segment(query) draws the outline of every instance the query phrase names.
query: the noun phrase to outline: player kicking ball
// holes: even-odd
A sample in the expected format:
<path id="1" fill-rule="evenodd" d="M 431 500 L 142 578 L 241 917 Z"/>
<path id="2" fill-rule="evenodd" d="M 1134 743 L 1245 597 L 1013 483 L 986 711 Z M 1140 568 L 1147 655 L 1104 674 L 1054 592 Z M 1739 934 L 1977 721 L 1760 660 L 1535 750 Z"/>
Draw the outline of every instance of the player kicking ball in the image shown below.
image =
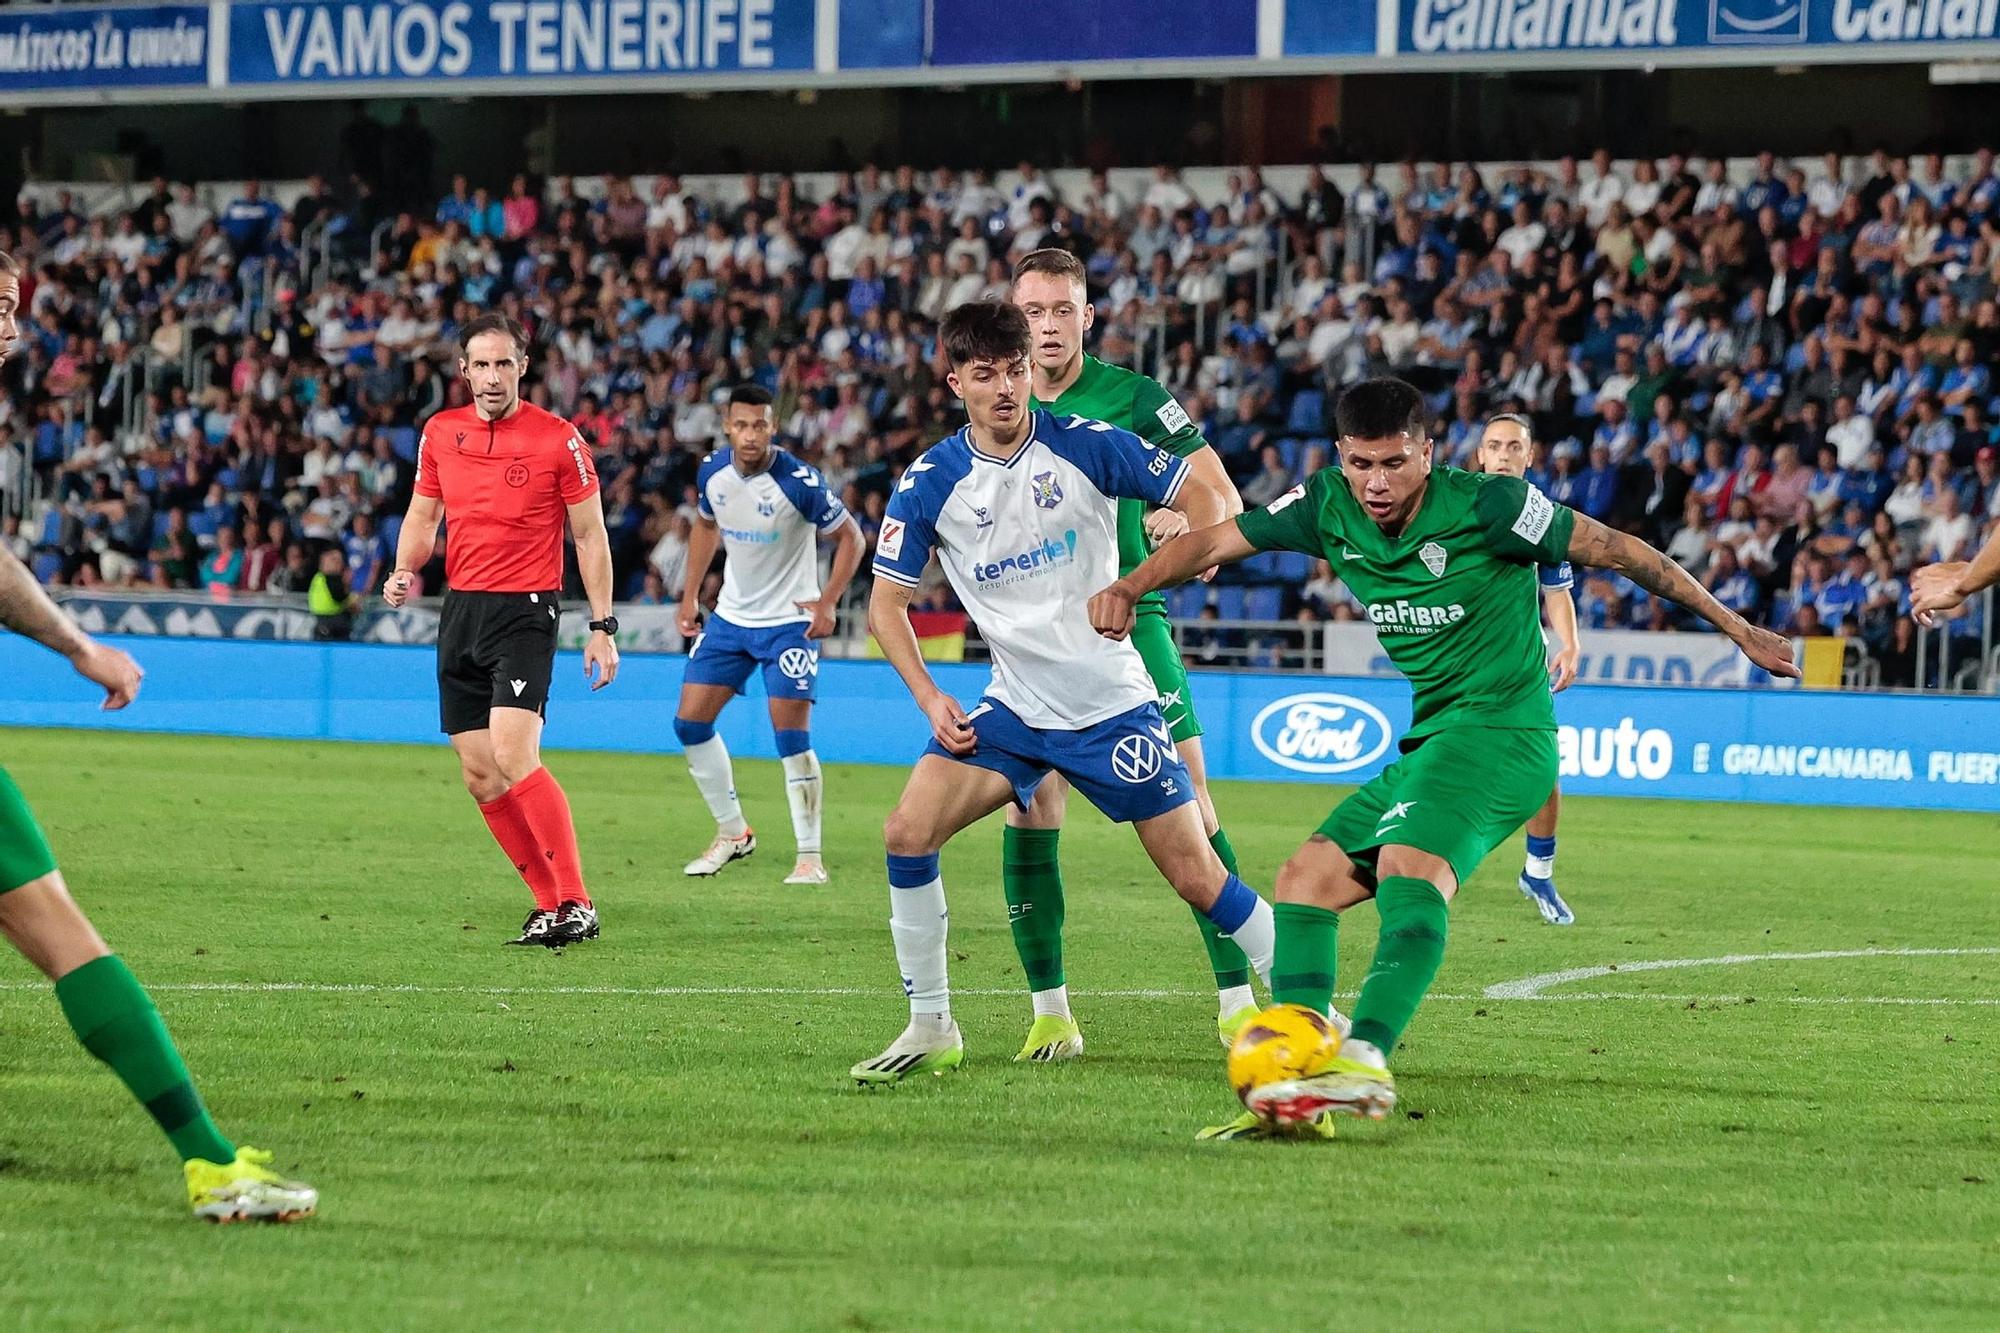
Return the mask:
<path id="1" fill-rule="evenodd" d="M 1517 887 L 1533 902 L 1547 924 L 1565 926 L 1574 924 L 1574 914 L 1558 892 L 1553 877 L 1561 794 L 1559 784 L 1526 825 L 1526 861 Z M 1537 565 L 1541 603 L 1557 645 L 1548 665 L 1551 693 L 1559 693 L 1575 681 L 1580 654 L 1577 617 L 1573 597 L 1574 576 L 1568 561 Z M 1534 441 L 1530 422 L 1523 416 L 1505 412 L 1487 420 L 1478 453 L 1481 472 L 1524 480 L 1533 456 Z"/>
<path id="2" fill-rule="evenodd" d="M 1060 417 L 1071 415 L 1107 422 L 1187 461 L 1190 471 L 1181 492 L 1182 510 L 1154 509 L 1133 498 L 1118 500 L 1117 530 L 1119 573 L 1127 572 L 1144 560 L 1152 545 L 1188 530 L 1222 522 L 1242 510 L 1241 500 L 1216 454 L 1178 403 L 1155 380 L 1084 354 L 1082 342 L 1094 319 L 1082 263 L 1066 250 L 1041 249 L 1024 256 L 1015 269 L 1012 296 L 1030 322 L 1035 399 Z M 1044 779 L 1026 810 L 1009 808 L 1004 831 L 1002 876 L 1013 938 L 1031 993 L 1033 1024 L 1016 1060 L 1043 1063 L 1075 1058 L 1084 1052 L 1083 1034 L 1068 1004 L 1062 934 L 1066 903 L 1057 848 L 1069 790 L 1060 775 Z M 1140 601 L 1131 642 L 1141 656 L 1177 753 L 1188 770 L 1208 840 L 1227 871 L 1239 869 L 1232 845 L 1220 826 L 1207 786 L 1201 724 L 1194 711 L 1187 672 L 1173 639 L 1163 597 L 1153 593 Z M 1196 920 L 1217 986 L 1219 1035 L 1225 1048 L 1257 1009 L 1244 952 L 1197 909 Z"/>
<path id="3" fill-rule="evenodd" d="M 1029 321 L 1011 303 L 975 302 L 951 310 L 940 328 L 952 389 L 964 402 L 970 424 L 914 461 L 891 498 L 877 544 L 869 626 L 934 731 L 885 827 L 893 940 L 910 1007 L 910 1025 L 881 1054 L 854 1066 L 851 1075 L 866 1085 L 954 1068 L 963 1059 L 963 1041 L 950 1009 L 946 949 L 948 915 L 938 853 L 957 832 L 1005 805 L 1025 809 L 1044 776 L 1057 772 L 1114 822 L 1131 822 L 1149 857 L 1181 896 L 1236 942 L 1260 974 L 1270 967 L 1270 906 L 1224 866 L 1208 841 L 1187 769 L 1176 754 L 1143 660 L 1131 644 L 1094 635 L 1085 613 L 1087 596 L 1118 571 L 1118 500 L 1182 509 L 1189 463 L 1105 423 L 1032 410 Z M 992 651 L 993 675 L 983 698 L 968 712 L 939 688 L 923 662 L 907 608 L 932 553 Z"/>
<path id="4" fill-rule="evenodd" d="M 189 1206 L 195 1218 L 214 1222 L 298 1220 L 316 1211 L 317 1193 L 307 1185 L 285 1180 L 269 1169 L 271 1154 L 225 1139 L 207 1110 L 155 1005 L 122 960 L 112 953 L 71 896 L 46 839 L 16 784 L 0 769 L 0 934 L 54 983 L 55 997 L 80 1045 L 112 1070 L 157 1124 L 181 1159 Z M 11 553 L 0 552 L 0 623 L 66 657 L 80 676 L 105 690 L 104 710 L 122 710 L 138 695 L 143 673 L 129 655 L 92 640 L 55 606 L 30 573 Z M 0 366 L 18 340 L 19 266 L 12 256 L 0 251 Z"/>
<path id="5" fill-rule="evenodd" d="M 1728 636 L 1753 662 L 1775 675 L 1797 677 L 1790 640 L 1745 622 L 1660 551 L 1553 502 L 1522 479 L 1433 468 L 1421 398 L 1406 382 L 1384 377 L 1350 387 L 1336 406 L 1340 467 L 1324 469 L 1265 509 L 1176 539 L 1090 600 L 1091 621 L 1103 633 L 1119 640 L 1130 632 L 1137 599 L 1204 569 L 1267 550 L 1299 551 L 1329 561 L 1365 605 L 1388 656 L 1413 687 L 1413 719 L 1396 762 L 1340 804 L 1279 872 L 1272 999 L 1327 1013 L 1334 988 L 1340 914 L 1372 898 L 1380 915 L 1379 939 L 1344 1041 L 1302 1072 L 1249 1089 L 1240 1126 L 1296 1127 L 1329 1112 L 1384 1117 L 1397 1101 L 1389 1060 L 1437 973 L 1447 940 L 1449 902 L 1480 861 L 1544 804 L 1558 775 L 1554 712 L 1534 591 L 1536 566 L 1563 562 L 1616 569 L 1652 593 L 1686 607 Z"/>
<path id="6" fill-rule="evenodd" d="M 827 884 L 821 852 L 822 776 L 809 736 L 819 661 L 817 642 L 834 631 L 837 607 L 857 568 L 864 545 L 859 527 L 816 469 L 771 445 L 775 427 L 771 394 L 757 385 L 742 385 L 731 390 L 723 422 L 727 445 L 706 457 L 697 474 L 698 519 L 690 538 L 685 588 L 677 611 L 681 633 L 692 641 L 674 726 L 694 782 L 718 826 L 710 846 L 684 868 L 688 876 L 710 876 L 757 848 L 738 801 L 728 752 L 713 723 L 753 673 L 761 667 L 776 744 L 783 766 L 796 844 L 796 860 L 785 884 Z M 716 612 L 702 630 L 699 592 L 719 545 L 727 556 Z M 816 537 L 831 537 L 837 545 L 826 587 L 819 584 Z"/>

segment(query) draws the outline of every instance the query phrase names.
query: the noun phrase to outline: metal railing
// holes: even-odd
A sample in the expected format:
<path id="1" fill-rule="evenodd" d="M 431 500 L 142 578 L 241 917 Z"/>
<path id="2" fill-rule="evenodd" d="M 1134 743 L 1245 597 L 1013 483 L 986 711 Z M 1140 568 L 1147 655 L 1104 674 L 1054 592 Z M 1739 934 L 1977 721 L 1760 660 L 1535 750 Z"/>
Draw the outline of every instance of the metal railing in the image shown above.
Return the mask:
<path id="1" fill-rule="evenodd" d="M 1996 652 L 1994 641 L 1994 589 L 1988 587 L 1974 601 L 1981 626 L 1976 650 L 1972 649 L 1969 636 L 1953 634 L 1954 621 L 1942 620 L 1933 628 L 1918 627 L 1916 641 L 1916 686 L 1919 691 L 1933 689 L 1961 692 L 1993 692 L 2000 673 L 2000 652 Z"/>

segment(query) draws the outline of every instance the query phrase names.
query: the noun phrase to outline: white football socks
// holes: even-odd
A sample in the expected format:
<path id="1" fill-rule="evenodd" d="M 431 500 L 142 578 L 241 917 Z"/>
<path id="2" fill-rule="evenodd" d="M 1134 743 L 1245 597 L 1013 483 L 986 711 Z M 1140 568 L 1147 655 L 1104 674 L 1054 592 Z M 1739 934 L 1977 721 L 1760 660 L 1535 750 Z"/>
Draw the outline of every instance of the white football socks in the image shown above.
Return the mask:
<path id="1" fill-rule="evenodd" d="M 949 1026 L 950 1010 L 946 946 L 949 916 L 941 877 L 914 888 L 891 887 L 891 927 L 897 959 L 910 1004 L 912 1020 L 931 1019 L 936 1027 Z"/>
<path id="2" fill-rule="evenodd" d="M 1254 991 L 1249 984 L 1223 988 L 1218 990 L 1219 1016 L 1225 1019 L 1247 1007 L 1255 1008 L 1256 1003 Z"/>
<path id="3" fill-rule="evenodd" d="M 1269 902 L 1259 895 L 1252 913 L 1237 929 L 1228 935 L 1246 955 L 1254 971 L 1268 986 L 1275 945 L 1275 918 Z"/>
<path id="4" fill-rule="evenodd" d="M 712 736 L 707 740 L 684 746 L 689 772 L 723 835 L 734 838 L 742 837 L 747 828 L 734 787 L 732 765 L 727 749 L 719 736 Z"/>
<path id="5" fill-rule="evenodd" d="M 800 855 L 818 855 L 821 849 L 822 778 L 820 765 L 815 752 L 808 750 L 782 758 L 788 797 L 797 850 Z"/>
<path id="6" fill-rule="evenodd" d="M 1051 988 L 1032 992 L 1033 1015 L 1037 1018 L 1045 1016 L 1071 1017 L 1068 1001 L 1066 984 Z"/>

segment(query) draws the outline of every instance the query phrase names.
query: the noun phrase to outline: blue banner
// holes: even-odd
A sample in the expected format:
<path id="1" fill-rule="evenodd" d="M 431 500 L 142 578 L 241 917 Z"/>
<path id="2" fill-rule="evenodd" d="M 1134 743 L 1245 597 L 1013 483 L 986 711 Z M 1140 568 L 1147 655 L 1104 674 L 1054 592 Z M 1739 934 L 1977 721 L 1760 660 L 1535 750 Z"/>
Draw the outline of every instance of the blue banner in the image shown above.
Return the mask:
<path id="1" fill-rule="evenodd" d="M 1289 0 L 1284 9 L 1283 54 L 1288 57 L 1374 55 L 1377 50 L 1378 3 L 1391 3 L 1395 0 Z"/>
<path id="2" fill-rule="evenodd" d="M 307 3 L 242 3 L 231 7 L 228 63 L 230 84 L 371 83 L 457 79 L 510 81 L 640 79 L 709 74 L 812 71 L 815 51 L 815 0 L 480 0 L 363 0 Z"/>
<path id="3" fill-rule="evenodd" d="M 1574 795 L 2000 811 L 2000 699 L 1790 691 L 1575 686 L 1558 699 L 1561 782 Z M 314 739 L 439 743 L 434 651 L 425 648 L 128 638 L 121 642 L 148 668 L 144 692 L 133 708 L 106 715 L 95 706 L 101 696 L 56 656 L 17 636 L 0 637 L 0 724 L 93 727 Z M 1367 781 L 1393 760 L 1409 715 L 1408 689 L 1401 681 L 1250 673 L 1196 673 L 1191 680 L 1210 773 L 1218 778 L 1299 781 L 1341 786 Z M 579 656 L 559 657 L 551 693 L 548 742 L 554 748 L 673 752 L 671 724 L 685 658 L 633 655 L 607 691 L 587 691 Z M 816 748 L 827 760 L 908 766 L 922 750 L 930 731 L 893 671 L 881 662 L 823 662 L 813 729 Z M 750 702 L 725 710 L 718 729 L 734 753 L 754 757 L 776 756 L 765 708 Z M 937 666 L 939 683 L 969 706 L 988 681 L 982 666 Z"/>
<path id="4" fill-rule="evenodd" d="M 838 65 L 843 69 L 880 69 L 919 68 L 925 63 L 925 36 L 928 8 L 927 0 L 840 0 Z"/>
<path id="5" fill-rule="evenodd" d="M 1029 9 L 1008 12 L 982 0 L 930 0 L 932 15 L 931 65 L 943 66 L 1010 64 L 1066 65 L 1078 62 L 1155 59 L 1250 58 L 1257 54 L 1257 4 L 1245 0 L 1040 0 Z"/>
<path id="6" fill-rule="evenodd" d="M 209 11 L 206 5 L 183 4 L 138 7 L 78 5 L 44 8 L 10 7 L 0 14 L 0 92 L 15 93 L 65 89 L 130 89 L 198 86 L 207 84 L 209 55 Z"/>
<path id="7" fill-rule="evenodd" d="M 1589 53 L 1705 49 L 1742 56 L 1744 48 L 1807 51 L 1840 48 L 1857 50 L 1914 43 L 1990 42 L 2000 36 L 2000 0 L 1393 0 L 1399 4 L 1398 51 L 1418 55 L 1481 55 L 1510 53 Z"/>

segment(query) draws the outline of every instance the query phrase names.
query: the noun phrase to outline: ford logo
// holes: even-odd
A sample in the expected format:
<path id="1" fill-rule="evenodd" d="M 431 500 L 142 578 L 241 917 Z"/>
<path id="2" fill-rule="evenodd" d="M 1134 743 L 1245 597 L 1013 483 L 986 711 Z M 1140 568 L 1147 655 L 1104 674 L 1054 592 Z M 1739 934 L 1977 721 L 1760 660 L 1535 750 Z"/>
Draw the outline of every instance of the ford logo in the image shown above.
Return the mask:
<path id="1" fill-rule="evenodd" d="M 1262 708 L 1253 721 L 1252 738 L 1258 750 L 1272 762 L 1297 771 L 1318 774 L 1338 774 L 1364 767 L 1381 756 L 1391 746 L 1391 728 L 1384 714 L 1368 703 L 1341 694 L 1309 693 L 1289 696 Z"/>

